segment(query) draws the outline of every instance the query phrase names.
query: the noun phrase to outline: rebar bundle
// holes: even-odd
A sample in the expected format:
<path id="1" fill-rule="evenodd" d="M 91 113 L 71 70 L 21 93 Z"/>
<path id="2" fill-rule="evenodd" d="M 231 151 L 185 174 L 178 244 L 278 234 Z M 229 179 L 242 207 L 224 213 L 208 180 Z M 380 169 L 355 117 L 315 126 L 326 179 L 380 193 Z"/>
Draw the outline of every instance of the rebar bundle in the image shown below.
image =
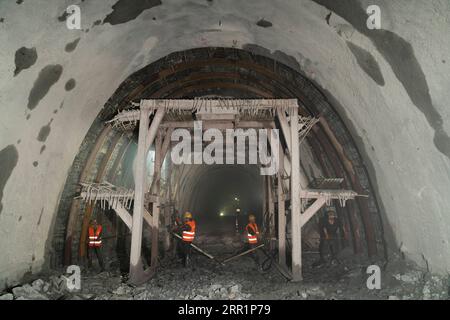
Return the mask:
<path id="1" fill-rule="evenodd" d="M 131 206 L 134 196 L 134 190 L 116 186 L 111 184 L 108 182 L 103 182 L 101 183 L 80 183 L 82 187 L 82 190 L 80 194 L 81 198 L 88 203 L 92 203 L 99 202 L 102 209 L 116 209 L 120 206 L 130 210 Z"/>

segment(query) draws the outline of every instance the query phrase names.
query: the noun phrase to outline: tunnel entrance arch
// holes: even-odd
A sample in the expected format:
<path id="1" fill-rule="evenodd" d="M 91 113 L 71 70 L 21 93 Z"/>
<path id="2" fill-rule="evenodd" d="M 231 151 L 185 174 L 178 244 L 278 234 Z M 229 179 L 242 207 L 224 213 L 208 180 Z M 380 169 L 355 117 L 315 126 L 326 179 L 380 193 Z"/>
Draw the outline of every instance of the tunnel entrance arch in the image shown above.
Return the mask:
<path id="1" fill-rule="evenodd" d="M 82 148 L 85 153 L 78 156 L 63 194 L 54 239 L 57 256 L 64 252 L 65 262 L 77 260 L 79 255 L 74 254 L 79 246 L 80 224 L 77 216 L 70 213 L 75 210 L 79 215 L 79 208 L 72 203 L 74 186 L 79 181 L 80 171 L 85 171 L 84 177 L 94 180 L 96 172 L 109 175 L 112 169 L 122 167 L 122 173 L 130 186 L 134 182 L 128 171 L 119 160 L 133 157 L 137 150 L 133 143 L 127 148 L 122 146 L 125 142 L 113 144 L 115 135 L 102 129 L 102 121 L 111 119 L 118 110 L 122 110 L 132 101 L 136 101 L 140 98 L 159 98 L 163 97 L 188 98 L 213 95 L 243 98 L 268 98 L 275 97 L 298 98 L 305 113 L 311 115 L 321 115 L 321 121 L 312 131 L 306 142 L 311 146 L 312 153 L 325 176 L 335 176 L 344 178 L 343 185 L 371 196 L 367 199 L 360 199 L 337 213 L 349 223 L 353 248 L 356 253 L 367 253 L 372 256 L 383 250 L 383 231 L 376 193 L 372 187 L 362 159 L 351 136 L 344 123 L 316 86 L 300 73 L 273 59 L 253 54 L 243 50 L 227 48 L 201 48 L 175 53 L 153 63 L 129 77 L 120 87 L 108 102 L 91 129 Z M 106 147 L 114 150 L 107 161 L 105 152 L 98 151 Z M 103 166 L 105 170 L 97 170 Z"/>

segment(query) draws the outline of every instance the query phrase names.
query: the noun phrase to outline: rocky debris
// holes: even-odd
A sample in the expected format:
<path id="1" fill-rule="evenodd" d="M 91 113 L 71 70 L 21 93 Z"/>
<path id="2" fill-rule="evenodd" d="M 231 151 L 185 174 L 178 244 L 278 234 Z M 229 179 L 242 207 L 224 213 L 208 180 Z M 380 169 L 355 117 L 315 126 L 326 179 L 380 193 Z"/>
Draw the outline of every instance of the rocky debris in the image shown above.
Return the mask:
<path id="1" fill-rule="evenodd" d="M 430 276 L 425 282 L 425 283 L 422 290 L 422 298 L 425 300 L 434 300 L 447 299 L 448 297 L 448 288 L 447 281 L 437 276 Z"/>
<path id="2" fill-rule="evenodd" d="M 403 274 L 395 274 L 394 277 L 396 279 L 409 284 L 414 284 L 419 283 L 423 276 L 421 272 L 419 271 L 414 271 L 416 270 Z"/>
<path id="3" fill-rule="evenodd" d="M 0 300 L 13 300 L 14 298 L 13 294 L 7 293 L 6 294 L 0 295 Z"/>
<path id="4" fill-rule="evenodd" d="M 311 286 L 313 287 L 306 288 L 305 291 L 306 295 L 309 297 L 322 299 L 326 297 L 326 293 L 318 286 Z"/>
<path id="5" fill-rule="evenodd" d="M 133 289 L 131 287 L 124 284 L 121 284 L 117 289 L 113 291 L 113 294 L 118 295 L 128 295 L 132 293 Z"/>
<path id="6" fill-rule="evenodd" d="M 28 284 L 24 284 L 26 285 L 20 287 L 16 287 L 12 289 L 13 295 L 17 298 L 15 299 L 32 300 L 47 300 L 49 299 L 46 295 L 42 294 L 32 286 Z"/>
<path id="7" fill-rule="evenodd" d="M 59 272 L 12 289 L 0 296 L 0 300 L 53 299 L 80 300 L 148 300 L 171 299 L 202 300 L 212 299 L 227 300 L 256 299 L 297 299 L 301 300 L 312 299 L 378 299 L 401 300 L 424 299 L 448 299 L 448 279 L 421 271 L 413 266 L 394 261 L 382 272 L 381 290 L 369 290 L 366 285 L 366 266 L 373 263 L 349 256 L 349 260 L 343 256 L 337 264 L 325 264 L 316 268 L 311 267 L 318 258 L 311 254 L 304 255 L 304 281 L 300 283 L 287 282 L 272 268 L 265 272 L 259 271 L 250 257 L 242 257 L 222 266 L 200 254 L 193 253 L 191 268 L 183 268 L 176 257 L 167 255 L 162 261 L 156 276 L 146 283 L 137 287 L 130 286 L 118 271 L 103 272 L 98 274 L 89 270 L 82 270 L 81 289 L 76 292 L 67 289 L 67 277 Z M 231 256 L 242 245 L 237 237 L 202 238 L 201 248 L 218 257 Z"/>

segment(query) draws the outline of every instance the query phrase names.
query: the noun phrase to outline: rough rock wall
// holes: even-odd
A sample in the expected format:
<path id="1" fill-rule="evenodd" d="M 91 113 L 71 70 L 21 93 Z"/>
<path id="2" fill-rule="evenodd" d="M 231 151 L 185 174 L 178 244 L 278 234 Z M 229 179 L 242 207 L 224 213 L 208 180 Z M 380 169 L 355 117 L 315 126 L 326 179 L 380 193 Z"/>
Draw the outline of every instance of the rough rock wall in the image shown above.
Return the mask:
<path id="1" fill-rule="evenodd" d="M 419 1 L 395 1 L 374 0 L 382 9 L 382 31 L 369 31 L 364 26 L 364 10 L 368 1 L 273 0 L 244 1 L 228 0 L 222 1 L 193 0 L 129 1 L 119 0 L 89 1 L 25 0 L 21 1 L 1 1 L 0 7 L 0 187 L 0 287 L 14 283 L 26 273 L 39 271 L 43 267 L 47 240 L 51 231 L 58 202 L 70 167 L 89 128 L 104 104 L 123 80 L 134 71 L 172 52 L 191 48 L 212 46 L 237 47 L 270 56 L 304 73 L 326 93 L 351 131 L 365 157 L 386 215 L 385 221 L 395 236 L 395 243 L 409 257 L 419 263 L 426 263 L 434 271 L 442 272 L 450 270 L 449 222 L 450 148 L 447 134 L 450 130 L 448 102 L 450 97 L 450 37 L 445 36 L 450 29 L 449 4 L 446 0 Z M 66 29 L 64 9 L 71 3 L 80 5 L 82 30 Z"/>

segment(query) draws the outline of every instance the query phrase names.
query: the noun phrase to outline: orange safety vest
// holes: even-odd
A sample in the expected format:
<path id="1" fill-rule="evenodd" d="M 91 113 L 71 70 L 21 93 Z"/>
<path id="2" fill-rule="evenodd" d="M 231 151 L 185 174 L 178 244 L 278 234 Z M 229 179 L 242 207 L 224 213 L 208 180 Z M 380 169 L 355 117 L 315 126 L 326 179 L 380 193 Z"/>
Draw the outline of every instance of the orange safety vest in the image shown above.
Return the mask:
<path id="1" fill-rule="evenodd" d="M 89 239 L 88 246 L 90 247 L 94 247 L 98 248 L 101 247 L 102 243 L 100 236 L 100 235 L 102 231 L 102 226 L 100 225 L 98 225 L 96 230 L 94 232 L 94 228 L 93 226 L 89 226 Z"/>
<path id="2" fill-rule="evenodd" d="M 182 240 L 189 243 L 193 241 L 195 237 L 196 225 L 195 221 L 193 220 L 189 221 L 184 224 L 190 225 L 191 229 L 190 231 L 183 231 L 182 234 Z"/>
<path id="3" fill-rule="evenodd" d="M 248 242 L 250 244 L 257 244 L 259 232 L 258 227 L 256 223 L 250 223 L 246 226 Z M 249 229 L 249 228 L 253 230 L 254 234 L 255 235 L 250 234 Z"/>

